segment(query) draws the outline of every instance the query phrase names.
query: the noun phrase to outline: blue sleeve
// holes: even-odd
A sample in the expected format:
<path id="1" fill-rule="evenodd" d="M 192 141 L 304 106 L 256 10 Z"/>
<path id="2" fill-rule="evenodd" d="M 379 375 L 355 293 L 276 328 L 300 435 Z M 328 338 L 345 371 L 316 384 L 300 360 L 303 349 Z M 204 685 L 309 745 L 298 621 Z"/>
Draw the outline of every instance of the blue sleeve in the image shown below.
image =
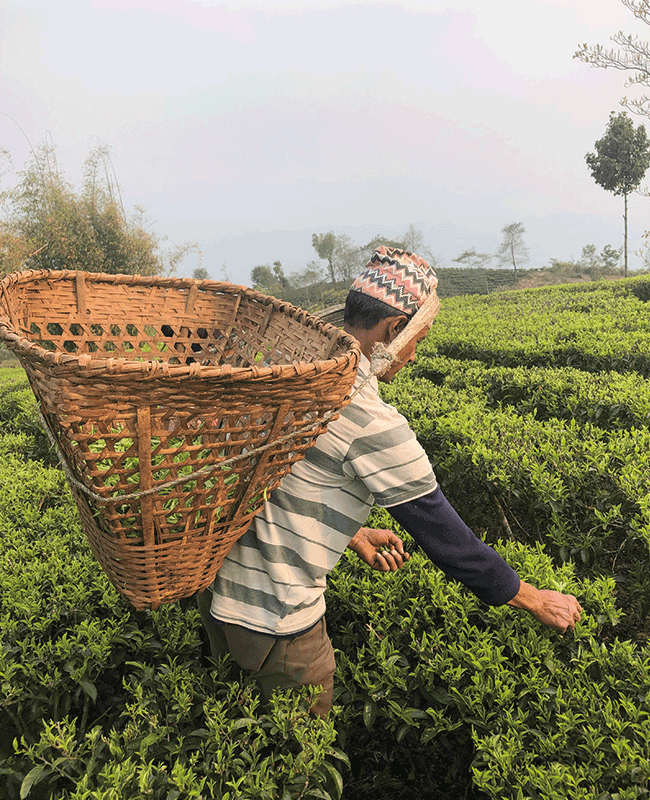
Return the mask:
<path id="1" fill-rule="evenodd" d="M 494 549 L 479 539 L 463 521 L 438 486 L 434 491 L 417 499 L 387 509 L 396 521 L 414 538 L 434 564 L 442 570 L 448 577 L 459 581 L 469 589 L 481 600 L 490 605 L 502 605 L 512 599 L 519 592 L 520 580 L 517 574 Z"/>

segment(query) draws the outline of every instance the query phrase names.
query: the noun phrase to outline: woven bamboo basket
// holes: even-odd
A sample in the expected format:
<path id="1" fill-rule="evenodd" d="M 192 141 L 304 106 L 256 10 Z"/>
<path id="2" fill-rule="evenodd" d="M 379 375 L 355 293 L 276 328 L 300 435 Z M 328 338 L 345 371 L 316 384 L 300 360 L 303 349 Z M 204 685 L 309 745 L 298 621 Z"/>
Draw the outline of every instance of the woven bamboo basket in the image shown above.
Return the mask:
<path id="1" fill-rule="evenodd" d="M 209 585 L 233 544 L 247 529 L 269 495 L 348 401 L 360 355 L 356 339 L 295 307 L 241 286 L 212 281 L 42 270 L 13 273 L 0 282 L 0 339 L 18 355 L 39 403 L 43 419 L 59 450 L 90 546 L 114 586 L 137 608 L 152 608 L 191 595 Z"/>

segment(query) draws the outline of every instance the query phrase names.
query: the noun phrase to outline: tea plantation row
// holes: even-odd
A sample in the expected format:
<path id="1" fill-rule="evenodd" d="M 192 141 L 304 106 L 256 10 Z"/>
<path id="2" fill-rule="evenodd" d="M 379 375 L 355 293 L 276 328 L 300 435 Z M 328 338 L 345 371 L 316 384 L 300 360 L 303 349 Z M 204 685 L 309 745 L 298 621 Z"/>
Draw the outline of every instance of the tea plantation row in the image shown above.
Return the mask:
<path id="1" fill-rule="evenodd" d="M 239 679 L 228 663 L 215 664 L 201 657 L 201 625 L 191 600 L 151 612 L 134 612 L 107 581 L 85 544 L 65 482 L 36 421 L 34 405 L 20 372 L 3 373 L 0 403 L 0 798 L 128 800 L 190 798 L 411 798 L 620 799 L 647 797 L 650 774 L 650 655 L 645 642 L 650 487 L 647 373 L 640 360 L 648 333 L 649 283 L 639 280 L 466 299 L 448 298 L 416 364 L 383 391 L 408 416 L 430 456 L 445 490 L 477 532 L 493 543 L 523 577 L 540 586 L 576 593 L 586 612 L 575 633 L 561 637 L 514 610 L 486 608 L 461 587 L 444 579 L 404 536 L 414 556 L 400 572 L 386 576 L 371 572 L 352 554 L 346 555 L 328 583 L 328 627 L 338 654 L 336 709 L 328 721 L 310 719 L 299 693 L 280 694 L 270 712 L 260 712 L 254 688 Z M 594 336 L 574 338 L 570 358 L 561 360 L 563 335 L 597 323 L 607 358 L 596 352 Z M 596 321 L 608 308 L 625 320 L 626 331 L 616 331 L 617 320 Z M 389 515 L 375 510 L 372 524 L 391 526 Z M 466 320 L 472 320 L 473 337 L 465 337 Z"/>
<path id="2" fill-rule="evenodd" d="M 444 306 L 433 334 L 425 341 L 416 364 L 385 389 L 384 396 L 405 414 L 428 452 L 443 484 L 475 528 L 494 532 L 499 530 L 526 543 L 542 542 L 556 561 L 577 560 L 581 574 L 614 575 L 627 602 L 627 627 L 642 626 L 650 610 L 650 578 L 647 567 L 650 548 L 650 386 L 645 367 L 640 371 L 631 370 L 630 359 L 650 362 L 650 278 L 625 280 L 473 298 L 451 298 Z M 456 346 L 449 331 L 464 329 L 458 320 L 470 320 L 476 348 L 469 360 L 448 355 Z M 568 354 L 564 344 L 578 330 L 582 346 Z M 608 352 L 601 371 L 593 371 L 598 352 Z M 507 360 L 528 362 L 527 366 L 501 366 Z M 553 366 L 540 367 L 541 353 Z"/>

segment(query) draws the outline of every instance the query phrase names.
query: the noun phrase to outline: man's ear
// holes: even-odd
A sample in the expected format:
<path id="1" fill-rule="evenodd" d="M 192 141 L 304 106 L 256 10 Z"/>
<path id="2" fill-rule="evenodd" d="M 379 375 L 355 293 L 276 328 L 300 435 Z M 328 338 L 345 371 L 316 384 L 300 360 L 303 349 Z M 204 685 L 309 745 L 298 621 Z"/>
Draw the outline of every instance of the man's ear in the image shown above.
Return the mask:
<path id="1" fill-rule="evenodd" d="M 388 343 L 392 342 L 396 338 L 398 334 L 402 332 L 408 323 L 409 319 L 405 316 L 399 316 L 397 317 L 392 317 L 387 320 L 388 323 L 386 331 Z"/>

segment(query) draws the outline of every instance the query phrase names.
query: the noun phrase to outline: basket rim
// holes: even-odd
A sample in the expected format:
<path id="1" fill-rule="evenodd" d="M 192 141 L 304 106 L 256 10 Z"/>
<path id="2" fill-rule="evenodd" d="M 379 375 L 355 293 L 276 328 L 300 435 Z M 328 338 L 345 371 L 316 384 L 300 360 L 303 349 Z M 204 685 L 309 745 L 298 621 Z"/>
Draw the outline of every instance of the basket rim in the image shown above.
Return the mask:
<path id="1" fill-rule="evenodd" d="M 239 284 L 204 279 L 115 274 L 77 270 L 36 270 L 30 269 L 11 273 L 0 280 L 0 339 L 15 352 L 28 360 L 37 360 L 53 366 L 65 366 L 66 370 L 83 374 L 92 372 L 93 378 L 117 379 L 121 377 L 144 380 L 168 377 L 175 378 L 208 379 L 217 378 L 230 381 L 246 379 L 278 379 L 297 376 L 306 377 L 311 373 L 324 374 L 353 358 L 358 366 L 360 358 L 360 345 L 356 338 L 317 316 L 288 302 Z M 326 335 L 333 341 L 337 339 L 347 346 L 348 353 L 336 357 L 310 362 L 304 361 L 268 366 L 234 367 L 230 365 L 212 366 L 195 362 L 189 365 L 114 357 L 100 357 L 90 354 L 75 355 L 70 353 L 48 350 L 18 333 L 10 317 L 9 295 L 13 287 L 43 280 L 58 281 L 76 281 L 81 273 L 89 283 L 104 283 L 160 287 L 174 289 L 186 289 L 195 286 L 200 290 L 226 294 L 238 294 L 266 305 L 273 305 L 275 310 L 292 318 L 304 325 Z"/>

